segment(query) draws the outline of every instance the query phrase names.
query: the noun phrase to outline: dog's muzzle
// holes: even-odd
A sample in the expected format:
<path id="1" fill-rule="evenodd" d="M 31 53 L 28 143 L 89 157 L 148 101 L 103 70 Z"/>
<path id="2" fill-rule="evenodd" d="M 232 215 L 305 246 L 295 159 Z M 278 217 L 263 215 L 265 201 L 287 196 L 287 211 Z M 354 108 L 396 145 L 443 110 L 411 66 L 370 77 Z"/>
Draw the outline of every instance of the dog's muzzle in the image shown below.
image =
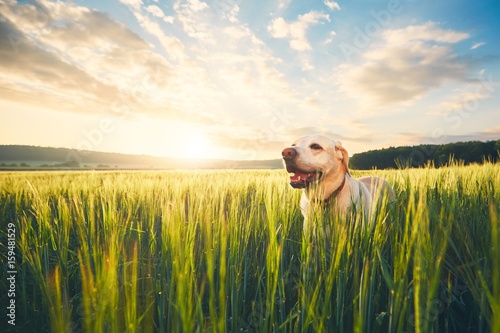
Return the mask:
<path id="1" fill-rule="evenodd" d="M 290 147 L 286 148 L 282 151 L 282 157 L 284 161 L 287 172 L 291 174 L 290 177 L 290 185 L 294 188 L 306 188 L 311 184 L 317 181 L 321 178 L 322 174 L 320 171 L 308 171 L 300 169 L 296 165 L 296 158 L 298 155 L 297 149 Z"/>

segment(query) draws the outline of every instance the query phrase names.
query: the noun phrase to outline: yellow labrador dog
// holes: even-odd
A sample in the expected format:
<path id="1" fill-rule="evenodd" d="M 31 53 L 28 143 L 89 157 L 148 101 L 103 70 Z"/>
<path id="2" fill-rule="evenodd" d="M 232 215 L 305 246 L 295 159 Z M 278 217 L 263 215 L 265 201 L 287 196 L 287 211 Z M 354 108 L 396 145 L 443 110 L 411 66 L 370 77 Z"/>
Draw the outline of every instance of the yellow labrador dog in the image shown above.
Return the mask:
<path id="1" fill-rule="evenodd" d="M 317 202 L 324 205 L 331 205 L 340 214 L 347 214 L 351 208 L 364 209 L 366 217 L 370 216 L 374 205 L 382 198 L 385 192 L 389 201 L 393 201 L 395 196 L 392 187 L 383 179 L 376 177 L 364 177 L 356 179 L 351 176 L 348 166 L 348 154 L 341 144 L 323 135 L 312 135 L 299 138 L 289 147 L 282 150 L 282 155 L 287 172 L 291 174 L 290 179 L 290 185 L 294 188 L 303 189 L 300 206 L 305 219 L 303 228 L 306 229 L 308 209 L 311 202 Z"/>

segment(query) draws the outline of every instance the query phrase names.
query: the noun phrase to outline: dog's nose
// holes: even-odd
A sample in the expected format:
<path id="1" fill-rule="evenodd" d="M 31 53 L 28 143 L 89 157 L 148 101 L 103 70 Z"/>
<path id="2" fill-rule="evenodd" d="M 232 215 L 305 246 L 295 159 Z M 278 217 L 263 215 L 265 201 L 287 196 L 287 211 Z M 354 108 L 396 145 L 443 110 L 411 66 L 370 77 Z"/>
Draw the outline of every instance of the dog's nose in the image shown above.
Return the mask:
<path id="1" fill-rule="evenodd" d="M 296 149 L 292 148 L 285 148 L 282 152 L 282 156 L 284 160 L 290 160 L 294 158 L 297 154 L 297 153 Z"/>

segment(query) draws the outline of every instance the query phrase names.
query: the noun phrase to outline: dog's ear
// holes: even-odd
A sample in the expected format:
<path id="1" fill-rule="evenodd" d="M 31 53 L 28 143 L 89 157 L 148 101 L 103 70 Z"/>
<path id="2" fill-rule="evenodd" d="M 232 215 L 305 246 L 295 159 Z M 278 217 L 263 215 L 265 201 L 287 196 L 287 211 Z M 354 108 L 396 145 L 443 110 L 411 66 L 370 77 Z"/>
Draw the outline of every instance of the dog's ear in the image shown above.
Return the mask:
<path id="1" fill-rule="evenodd" d="M 335 150 L 341 160 L 342 165 L 345 172 L 350 175 L 350 173 L 348 165 L 349 157 L 348 153 L 344 147 L 342 146 L 340 142 L 336 142 L 335 146 Z"/>

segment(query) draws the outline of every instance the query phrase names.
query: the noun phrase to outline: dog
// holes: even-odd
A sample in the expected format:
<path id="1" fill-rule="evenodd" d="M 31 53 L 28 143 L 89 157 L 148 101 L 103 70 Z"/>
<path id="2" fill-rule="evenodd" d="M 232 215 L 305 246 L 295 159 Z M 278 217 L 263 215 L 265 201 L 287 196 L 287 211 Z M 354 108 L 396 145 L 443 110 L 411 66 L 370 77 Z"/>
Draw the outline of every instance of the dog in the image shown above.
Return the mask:
<path id="1" fill-rule="evenodd" d="M 308 213 L 311 203 L 318 203 L 324 207 L 331 206 L 337 214 L 346 215 L 353 209 L 363 211 L 368 219 L 386 195 L 389 202 L 394 201 L 395 195 L 391 185 L 382 178 L 374 177 L 363 177 L 358 179 L 352 178 L 348 165 L 349 155 L 341 143 L 322 135 L 311 135 L 299 138 L 289 147 L 282 150 L 282 156 L 285 168 L 290 175 L 290 186 L 296 189 L 303 189 L 300 205 L 301 211 L 304 218 L 304 230 L 306 230 Z"/>

